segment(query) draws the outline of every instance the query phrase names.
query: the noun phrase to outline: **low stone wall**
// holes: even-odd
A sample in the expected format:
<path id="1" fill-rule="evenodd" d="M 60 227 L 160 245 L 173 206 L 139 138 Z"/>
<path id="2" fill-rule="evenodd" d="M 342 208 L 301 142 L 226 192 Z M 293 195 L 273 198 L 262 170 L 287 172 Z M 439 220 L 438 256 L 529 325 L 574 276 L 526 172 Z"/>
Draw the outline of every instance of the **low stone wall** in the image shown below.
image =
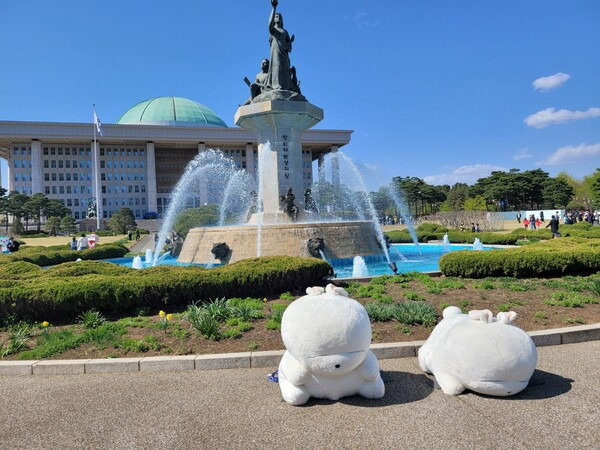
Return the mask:
<path id="1" fill-rule="evenodd" d="M 314 237 L 324 238 L 324 253 L 327 259 L 351 258 L 358 255 L 362 256 L 380 254 L 382 250 L 378 243 L 377 236 L 372 223 L 367 221 L 356 221 L 354 222 L 300 223 L 265 225 L 261 226 L 261 256 L 289 256 L 310 257 L 307 247 L 307 240 Z M 178 259 L 179 262 L 208 264 L 215 262 L 211 250 L 214 244 L 225 242 L 231 250 L 229 261 L 221 261 L 232 263 L 238 260 L 257 257 L 258 226 L 252 225 L 208 228 L 194 228 L 189 231 Z"/>

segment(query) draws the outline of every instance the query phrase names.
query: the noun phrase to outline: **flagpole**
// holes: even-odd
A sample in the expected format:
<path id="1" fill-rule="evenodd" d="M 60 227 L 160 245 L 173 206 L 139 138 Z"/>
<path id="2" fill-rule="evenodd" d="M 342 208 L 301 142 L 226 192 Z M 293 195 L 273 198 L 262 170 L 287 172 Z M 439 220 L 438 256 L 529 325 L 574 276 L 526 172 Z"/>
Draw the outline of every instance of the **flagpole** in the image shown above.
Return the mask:
<path id="1" fill-rule="evenodd" d="M 98 167 L 96 155 L 97 149 L 96 126 L 96 118 L 97 116 L 95 110 L 95 103 L 93 106 L 94 116 L 93 125 L 94 139 L 93 144 L 94 142 L 94 148 L 92 153 L 92 157 L 94 162 L 94 171 L 95 179 L 94 194 L 96 206 L 96 226 L 97 224 L 96 232 L 100 229 L 99 204 L 98 206 L 99 201 L 98 190 L 99 184 L 99 180 Z"/>

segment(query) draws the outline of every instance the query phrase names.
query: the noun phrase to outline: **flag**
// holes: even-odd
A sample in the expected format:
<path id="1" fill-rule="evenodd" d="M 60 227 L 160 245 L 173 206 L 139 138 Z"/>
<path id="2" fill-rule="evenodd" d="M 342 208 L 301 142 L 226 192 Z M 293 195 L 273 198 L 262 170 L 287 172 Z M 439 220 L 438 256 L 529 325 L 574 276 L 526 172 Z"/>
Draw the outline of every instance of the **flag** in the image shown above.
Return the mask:
<path id="1" fill-rule="evenodd" d="M 103 136 L 100 119 L 96 113 L 95 108 L 94 110 L 94 124 L 96 128 L 96 131 L 101 135 L 99 136 Z"/>

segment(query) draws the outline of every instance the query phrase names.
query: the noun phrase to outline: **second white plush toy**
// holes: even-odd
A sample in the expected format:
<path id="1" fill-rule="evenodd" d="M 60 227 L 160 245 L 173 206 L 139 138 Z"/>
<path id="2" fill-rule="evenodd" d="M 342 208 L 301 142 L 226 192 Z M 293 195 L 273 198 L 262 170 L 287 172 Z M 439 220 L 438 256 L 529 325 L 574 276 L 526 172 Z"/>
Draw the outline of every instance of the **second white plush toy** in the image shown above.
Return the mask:
<path id="1" fill-rule="evenodd" d="M 385 389 L 380 374 L 378 362 L 374 354 L 369 350 L 371 339 L 371 325 L 365 308 L 358 302 L 349 298 L 345 290 L 330 284 L 325 290 L 319 287 L 307 289 L 307 295 L 293 302 L 286 310 L 282 318 L 281 331 L 286 350 L 279 366 L 279 383 L 282 395 L 286 402 L 293 405 L 300 405 L 306 403 L 310 397 L 323 398 L 337 400 L 342 397 L 358 394 L 364 397 L 374 399 L 383 397 Z"/>
<path id="2" fill-rule="evenodd" d="M 433 374 L 437 383 L 446 395 L 458 395 L 466 388 L 479 393 L 497 396 L 506 396 L 513 395 L 525 389 L 535 369 L 537 361 L 537 351 L 532 339 L 522 330 L 511 323 L 518 316 L 514 311 L 499 313 L 496 319 L 489 310 L 473 311 L 463 315 L 458 307 L 450 306 L 443 311 L 443 320 L 436 326 L 423 346 L 419 349 L 418 356 L 419 364 L 424 371 Z"/>

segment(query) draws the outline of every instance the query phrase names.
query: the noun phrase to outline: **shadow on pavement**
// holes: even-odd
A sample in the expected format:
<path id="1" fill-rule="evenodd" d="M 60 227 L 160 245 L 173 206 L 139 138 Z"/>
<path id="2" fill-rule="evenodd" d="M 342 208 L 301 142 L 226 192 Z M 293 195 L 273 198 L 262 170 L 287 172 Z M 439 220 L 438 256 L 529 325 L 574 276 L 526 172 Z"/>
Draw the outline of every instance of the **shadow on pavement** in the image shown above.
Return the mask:
<path id="1" fill-rule="evenodd" d="M 432 384 L 425 375 L 394 371 L 381 371 L 381 375 L 384 382 L 386 391 L 384 397 L 380 399 L 367 399 L 358 395 L 341 398 L 338 402 L 346 405 L 361 407 L 384 407 L 392 405 L 404 404 L 422 400 L 427 397 L 433 392 L 433 388 Z M 332 404 L 337 402 L 329 400 L 311 398 L 304 406 L 307 407 Z"/>
<path id="2" fill-rule="evenodd" d="M 513 396 L 505 397 L 498 397 L 479 394 L 469 391 L 466 392 L 472 393 L 478 396 L 495 399 L 512 401 L 519 400 L 538 400 L 556 397 L 566 393 L 571 390 L 572 384 L 574 380 L 555 374 L 536 369 L 527 387 L 521 392 Z"/>
<path id="3" fill-rule="evenodd" d="M 526 389 L 520 393 L 512 397 L 508 397 L 507 399 L 518 400 L 537 400 L 551 398 L 564 394 L 571 390 L 573 379 L 563 377 L 559 375 L 539 370 L 536 369 Z"/>

